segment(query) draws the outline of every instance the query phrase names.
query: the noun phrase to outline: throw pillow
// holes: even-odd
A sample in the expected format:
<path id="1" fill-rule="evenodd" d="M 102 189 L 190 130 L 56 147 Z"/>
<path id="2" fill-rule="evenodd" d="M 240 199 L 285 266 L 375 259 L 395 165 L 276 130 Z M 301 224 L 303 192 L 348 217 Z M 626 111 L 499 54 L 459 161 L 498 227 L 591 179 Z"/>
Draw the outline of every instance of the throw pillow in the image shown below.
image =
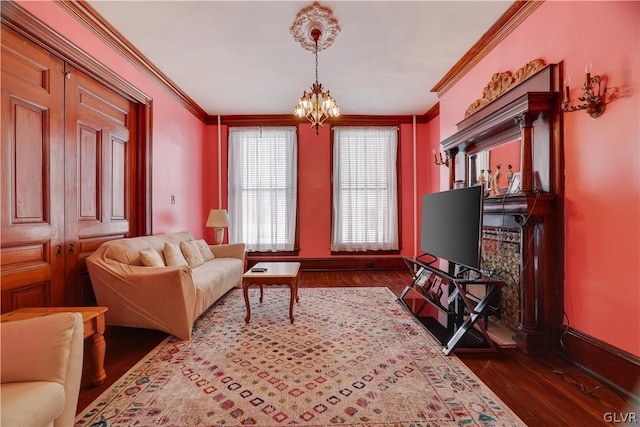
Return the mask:
<path id="1" fill-rule="evenodd" d="M 205 240 L 201 239 L 202 240 L 197 240 L 196 242 L 199 248 L 201 254 L 204 260 L 204 261 L 208 261 L 215 258 L 215 257 L 209 246 Z"/>
<path id="2" fill-rule="evenodd" d="M 165 265 L 163 260 L 159 252 L 154 249 L 150 248 L 148 249 L 139 251 L 139 255 L 142 263 L 144 266 L 153 267 L 164 267 Z"/>
<path id="3" fill-rule="evenodd" d="M 195 241 L 191 240 L 192 241 L 180 241 L 180 248 L 188 264 L 192 268 L 194 268 L 202 264 L 203 264 L 204 260 L 200 252 L 199 246 Z"/>
<path id="4" fill-rule="evenodd" d="M 175 266 L 188 265 L 188 264 L 181 251 L 178 245 L 174 243 L 165 242 L 163 251 L 165 258 L 167 266 Z"/>

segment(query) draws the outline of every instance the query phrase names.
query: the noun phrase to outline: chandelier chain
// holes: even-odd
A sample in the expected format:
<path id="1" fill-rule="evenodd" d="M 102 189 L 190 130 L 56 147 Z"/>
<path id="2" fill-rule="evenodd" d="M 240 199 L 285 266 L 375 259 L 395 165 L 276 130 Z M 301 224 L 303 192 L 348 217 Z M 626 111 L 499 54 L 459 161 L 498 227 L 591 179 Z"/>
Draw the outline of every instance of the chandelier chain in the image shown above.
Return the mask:
<path id="1" fill-rule="evenodd" d="M 318 42 L 316 38 L 315 43 L 315 81 L 317 85 L 318 83 Z"/>

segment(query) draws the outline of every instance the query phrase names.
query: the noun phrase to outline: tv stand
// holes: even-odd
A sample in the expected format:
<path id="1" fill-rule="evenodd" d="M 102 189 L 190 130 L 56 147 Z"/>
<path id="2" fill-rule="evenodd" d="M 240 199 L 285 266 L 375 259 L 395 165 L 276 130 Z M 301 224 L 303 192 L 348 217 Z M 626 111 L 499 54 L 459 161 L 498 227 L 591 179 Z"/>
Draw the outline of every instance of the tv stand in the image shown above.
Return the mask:
<path id="1" fill-rule="evenodd" d="M 439 343 L 444 346 L 443 351 L 445 355 L 449 355 L 454 349 L 458 351 L 487 351 L 494 352 L 498 349 L 487 333 L 485 322 L 476 322 L 479 318 L 486 317 L 492 309 L 490 305 L 499 299 L 499 294 L 504 282 L 491 279 L 474 270 L 470 272 L 478 276 L 474 278 L 467 278 L 445 272 L 417 258 L 404 257 L 404 261 L 411 272 L 413 277 L 412 283 L 405 288 L 399 299 L 422 324 Z M 421 313 L 426 304 L 433 306 L 446 316 L 446 326 L 432 316 L 421 317 Z M 404 299 L 412 291 L 416 292 L 425 300 L 417 310 L 412 310 Z M 471 285 L 480 286 L 484 291 L 484 295 L 475 295 L 471 290 Z"/>

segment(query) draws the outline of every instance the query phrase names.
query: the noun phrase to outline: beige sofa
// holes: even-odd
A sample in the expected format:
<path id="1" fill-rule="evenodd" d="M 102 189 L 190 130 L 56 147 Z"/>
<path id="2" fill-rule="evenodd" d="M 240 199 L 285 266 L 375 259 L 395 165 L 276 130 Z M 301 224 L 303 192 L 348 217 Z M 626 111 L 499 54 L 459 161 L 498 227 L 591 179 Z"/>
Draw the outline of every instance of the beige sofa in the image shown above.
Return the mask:
<path id="1" fill-rule="evenodd" d="M 73 425 L 77 406 L 82 374 L 84 339 L 82 314 L 65 312 L 29 319 L 7 321 L 0 323 L 1 349 L 0 424 L 4 427 L 39 426 L 69 427 Z"/>
<path id="2" fill-rule="evenodd" d="M 194 321 L 217 300 L 234 287 L 241 287 L 245 263 L 245 244 L 209 245 L 215 258 L 193 268 L 187 265 L 152 267 L 143 266 L 139 251 L 153 249 L 161 253 L 166 242 L 178 244 L 182 241 L 194 240 L 193 235 L 187 232 L 160 235 L 119 239 L 103 243 L 87 260 L 87 266 L 98 305 L 109 307 L 105 322 L 110 325 L 124 326 L 162 330 L 184 340 L 190 340 Z"/>

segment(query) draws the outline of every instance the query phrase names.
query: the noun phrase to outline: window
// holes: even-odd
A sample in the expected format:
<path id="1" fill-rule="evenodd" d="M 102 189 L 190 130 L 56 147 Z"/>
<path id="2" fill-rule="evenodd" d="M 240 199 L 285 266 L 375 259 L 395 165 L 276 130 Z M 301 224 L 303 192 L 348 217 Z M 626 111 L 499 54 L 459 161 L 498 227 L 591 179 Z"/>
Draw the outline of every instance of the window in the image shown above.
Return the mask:
<path id="1" fill-rule="evenodd" d="M 333 164 L 333 209 L 331 251 L 361 251 L 394 250 L 399 249 L 398 236 L 397 177 L 396 167 L 397 147 L 397 128 L 393 127 L 339 128 L 335 127 L 334 131 Z"/>
<path id="2" fill-rule="evenodd" d="M 296 219 L 297 187 L 297 139 L 295 126 L 274 128 L 229 128 L 229 211 L 230 221 L 229 234 L 231 242 L 244 242 L 248 251 L 294 251 Z"/>

